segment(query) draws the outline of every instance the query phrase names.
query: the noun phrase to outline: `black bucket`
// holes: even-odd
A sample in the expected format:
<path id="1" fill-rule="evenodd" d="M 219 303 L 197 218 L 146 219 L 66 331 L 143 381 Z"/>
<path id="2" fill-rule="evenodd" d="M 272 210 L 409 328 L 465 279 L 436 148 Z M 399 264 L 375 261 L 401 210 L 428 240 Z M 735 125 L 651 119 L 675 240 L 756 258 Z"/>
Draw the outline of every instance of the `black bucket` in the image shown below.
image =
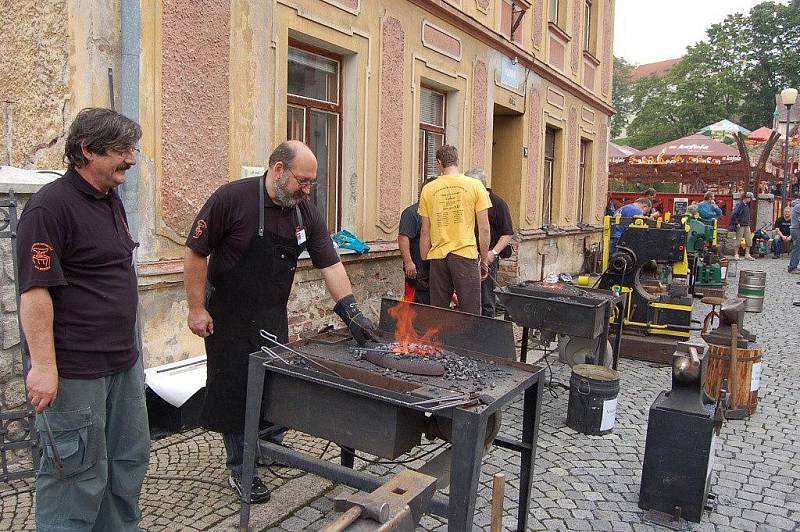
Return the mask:
<path id="1" fill-rule="evenodd" d="M 607 367 L 588 364 L 574 365 L 570 380 L 570 389 L 567 418 L 567 426 L 583 434 L 596 435 L 603 435 L 612 432 L 615 421 L 619 388 L 619 375 L 617 371 Z"/>

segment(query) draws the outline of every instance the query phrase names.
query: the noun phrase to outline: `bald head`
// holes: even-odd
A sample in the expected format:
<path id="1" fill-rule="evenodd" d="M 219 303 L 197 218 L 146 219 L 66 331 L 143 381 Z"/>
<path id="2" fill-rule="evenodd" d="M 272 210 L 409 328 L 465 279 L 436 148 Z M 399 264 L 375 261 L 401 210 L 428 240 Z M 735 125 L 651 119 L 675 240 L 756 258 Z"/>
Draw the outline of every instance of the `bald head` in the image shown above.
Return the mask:
<path id="1" fill-rule="evenodd" d="M 316 181 L 317 169 L 317 160 L 310 148 L 302 142 L 297 140 L 290 140 L 282 143 L 271 153 L 269 160 L 269 168 L 267 172 L 266 181 L 267 190 L 271 198 L 277 203 L 286 207 L 291 207 L 309 196 Z"/>

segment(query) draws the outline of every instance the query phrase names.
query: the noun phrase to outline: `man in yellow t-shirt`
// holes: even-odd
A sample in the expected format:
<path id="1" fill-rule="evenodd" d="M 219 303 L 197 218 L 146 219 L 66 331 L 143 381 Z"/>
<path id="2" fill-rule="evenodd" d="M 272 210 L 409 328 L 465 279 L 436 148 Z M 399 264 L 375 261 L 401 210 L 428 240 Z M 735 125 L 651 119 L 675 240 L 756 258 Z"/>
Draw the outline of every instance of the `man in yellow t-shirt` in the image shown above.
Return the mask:
<path id="1" fill-rule="evenodd" d="M 481 315 L 481 281 L 488 273 L 488 247 L 490 236 L 488 210 L 491 204 L 487 191 L 479 181 L 465 176 L 459 172 L 458 152 L 454 146 L 444 145 L 436 151 L 436 162 L 441 174 L 438 178 L 423 187 L 420 197 L 418 211 L 421 217 L 420 256 L 430 261 L 430 301 L 433 306 L 448 308 L 453 291 L 457 293 L 460 311 Z M 477 221 L 479 239 L 477 243 L 474 230 Z"/>

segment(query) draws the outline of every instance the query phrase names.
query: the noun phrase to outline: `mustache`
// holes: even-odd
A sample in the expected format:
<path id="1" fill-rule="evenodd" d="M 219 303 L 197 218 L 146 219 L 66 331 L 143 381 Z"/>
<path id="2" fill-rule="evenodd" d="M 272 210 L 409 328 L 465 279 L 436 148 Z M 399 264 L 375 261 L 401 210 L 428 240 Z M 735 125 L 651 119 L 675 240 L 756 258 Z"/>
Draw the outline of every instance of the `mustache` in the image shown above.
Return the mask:
<path id="1" fill-rule="evenodd" d="M 116 169 L 118 171 L 122 171 L 122 172 L 126 171 L 132 167 L 132 165 L 125 163 L 121 163 L 123 164 L 118 165 Z"/>

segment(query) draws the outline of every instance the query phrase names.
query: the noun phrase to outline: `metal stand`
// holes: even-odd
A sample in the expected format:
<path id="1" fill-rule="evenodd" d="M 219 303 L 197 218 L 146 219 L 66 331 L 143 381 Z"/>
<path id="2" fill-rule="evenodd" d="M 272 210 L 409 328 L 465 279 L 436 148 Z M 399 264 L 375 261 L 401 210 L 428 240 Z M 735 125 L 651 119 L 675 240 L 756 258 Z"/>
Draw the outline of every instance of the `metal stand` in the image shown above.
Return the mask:
<path id="1" fill-rule="evenodd" d="M 521 441 L 498 436 L 493 440 L 494 445 L 520 453 L 519 503 L 517 531 L 524 532 L 527 526 L 543 385 L 543 373 L 539 370 L 534 376 L 512 393 L 492 403 L 490 408 L 474 410 L 452 408 L 452 432 L 451 481 L 449 498 L 441 494 L 435 494 L 429 507 L 430 513 L 448 518 L 448 531 L 459 532 L 472 529 L 483 451 L 484 436 L 489 418 L 512 400 L 518 393 L 524 393 Z M 250 356 L 248 379 L 248 408 L 246 412 L 240 517 L 240 531 L 249 530 L 251 482 L 255 469 L 256 448 L 265 456 L 276 459 L 288 465 L 363 491 L 373 491 L 385 482 L 385 478 L 354 470 L 354 449 L 342 448 L 341 465 L 263 441 L 259 442 L 257 433 L 261 415 L 267 367 L 264 357 L 255 353 Z"/>

